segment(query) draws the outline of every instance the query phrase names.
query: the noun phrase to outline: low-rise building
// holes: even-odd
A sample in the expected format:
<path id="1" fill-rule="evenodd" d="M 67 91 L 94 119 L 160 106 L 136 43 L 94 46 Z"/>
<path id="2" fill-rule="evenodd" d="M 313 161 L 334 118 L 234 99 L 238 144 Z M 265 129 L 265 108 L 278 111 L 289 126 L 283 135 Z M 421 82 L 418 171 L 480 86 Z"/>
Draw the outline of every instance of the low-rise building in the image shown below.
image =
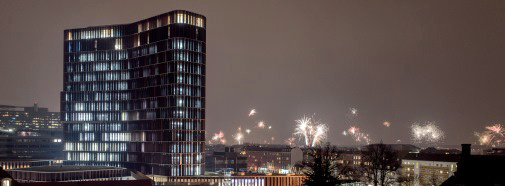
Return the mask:
<path id="1" fill-rule="evenodd" d="M 287 145 L 278 145 L 256 144 L 246 144 L 240 147 L 240 153 L 247 157 L 247 166 L 249 171 L 254 172 L 286 172 L 291 169 L 292 164 L 291 163 L 291 147 Z"/>
<path id="2" fill-rule="evenodd" d="M 153 179 L 157 185 L 213 185 L 222 186 L 226 185 L 241 186 L 248 186 L 252 185 L 265 186 L 301 186 L 306 178 L 305 176 L 301 175 L 279 174 L 243 174 L 245 175 L 219 176 L 207 176 L 209 175 L 201 176 L 155 176 Z"/>
<path id="3" fill-rule="evenodd" d="M 406 180 L 410 180 L 414 185 L 439 185 L 446 180 L 456 172 L 457 168 L 457 163 L 460 157 L 460 154 L 439 154 L 417 153 L 412 153 L 406 155 L 402 160 L 402 167 L 401 171 L 402 175 Z"/>
<path id="4" fill-rule="evenodd" d="M 206 156 L 206 171 L 216 172 L 220 171 L 224 171 L 228 169 L 232 170 L 235 172 L 246 172 L 247 170 L 247 157 L 244 156 L 239 153 L 234 151 L 234 148 L 229 147 L 225 147 L 223 151 L 207 151 Z"/>

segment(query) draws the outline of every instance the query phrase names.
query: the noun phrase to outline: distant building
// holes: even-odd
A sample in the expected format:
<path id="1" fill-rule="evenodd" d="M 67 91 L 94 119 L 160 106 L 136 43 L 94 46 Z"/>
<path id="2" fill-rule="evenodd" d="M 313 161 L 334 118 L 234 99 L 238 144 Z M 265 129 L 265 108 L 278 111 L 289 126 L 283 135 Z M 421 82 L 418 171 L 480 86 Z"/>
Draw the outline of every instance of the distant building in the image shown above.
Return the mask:
<path id="1" fill-rule="evenodd" d="M 21 159 L 27 160 L 48 159 L 63 159 L 63 148 L 62 135 L 63 133 L 61 129 L 16 129 L 18 130 L 10 131 L 0 130 L 0 161 L 6 161 L 8 160 L 17 161 Z"/>
<path id="2" fill-rule="evenodd" d="M 457 168 L 457 163 L 460 157 L 460 154 L 439 154 L 417 153 L 412 153 L 403 157 L 402 161 L 401 172 L 403 177 L 411 181 L 415 185 L 439 185 L 446 180 L 456 172 Z"/>
<path id="3" fill-rule="evenodd" d="M 8 159 L 10 160 L 0 160 L 0 167 L 4 170 L 16 169 L 23 168 L 27 168 L 39 166 L 48 166 L 52 164 L 53 162 L 53 160 L 33 160 L 27 159 L 29 160 L 22 159 L 16 160 L 12 160 Z"/>
<path id="4" fill-rule="evenodd" d="M 293 166 L 291 163 L 291 147 L 287 145 L 278 145 L 256 144 L 245 144 L 240 148 L 241 153 L 247 157 L 247 162 L 248 170 L 254 172 L 281 172 L 289 170 Z"/>
<path id="5" fill-rule="evenodd" d="M 491 149 L 487 150 L 483 153 L 486 155 L 505 155 L 505 148 L 493 148 Z"/>
<path id="6" fill-rule="evenodd" d="M 424 149 L 423 149 L 418 153 L 427 154 L 458 154 L 458 156 L 461 152 L 461 151 L 457 149 L 447 148 L 441 148 L 429 147 Z"/>
<path id="7" fill-rule="evenodd" d="M 36 102 L 33 107 L 24 107 L 5 105 L 0 105 L 0 128 L 3 130 L 10 130 L 10 131 L 22 129 L 31 129 L 35 130 L 40 129 L 61 129 L 62 127 L 60 119 L 60 112 L 49 112 L 48 108 L 37 107 L 39 106 Z"/>
<path id="8" fill-rule="evenodd" d="M 35 103 L 33 107 L 23 107 L 4 105 L 0 105 L 0 166 L 5 170 L 21 168 L 27 168 L 37 166 L 45 166 L 49 165 L 54 161 L 63 160 L 63 131 L 60 119 L 60 114 L 57 112 L 49 112 L 48 108 L 44 108 L 40 107 Z"/>
<path id="9" fill-rule="evenodd" d="M 247 170 L 247 157 L 244 156 L 234 151 L 234 149 L 230 147 L 226 147 L 223 151 L 215 151 L 207 152 L 206 155 L 206 171 L 214 172 L 223 171 L 226 169 L 230 169 L 234 171 L 235 172 L 246 172 Z"/>
<path id="10" fill-rule="evenodd" d="M 457 170 L 453 176 L 452 176 L 443 183 L 442 186 L 450 186 L 473 185 L 486 186 L 505 185 L 505 178 L 504 174 L 505 162 L 505 156 L 501 155 L 471 155 L 472 149 L 471 144 L 462 144 L 462 149 L 461 156 L 457 164 Z"/>

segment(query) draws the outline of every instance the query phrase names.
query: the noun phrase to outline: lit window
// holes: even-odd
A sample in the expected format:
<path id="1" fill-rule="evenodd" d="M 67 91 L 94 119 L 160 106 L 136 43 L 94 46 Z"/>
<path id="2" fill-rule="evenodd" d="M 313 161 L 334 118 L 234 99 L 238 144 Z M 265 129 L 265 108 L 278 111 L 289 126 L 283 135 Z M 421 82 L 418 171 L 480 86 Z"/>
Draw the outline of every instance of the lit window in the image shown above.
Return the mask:
<path id="1" fill-rule="evenodd" d="M 13 181 L 9 178 L 4 178 L 1 183 L 1 186 L 11 186 L 11 181 Z"/>

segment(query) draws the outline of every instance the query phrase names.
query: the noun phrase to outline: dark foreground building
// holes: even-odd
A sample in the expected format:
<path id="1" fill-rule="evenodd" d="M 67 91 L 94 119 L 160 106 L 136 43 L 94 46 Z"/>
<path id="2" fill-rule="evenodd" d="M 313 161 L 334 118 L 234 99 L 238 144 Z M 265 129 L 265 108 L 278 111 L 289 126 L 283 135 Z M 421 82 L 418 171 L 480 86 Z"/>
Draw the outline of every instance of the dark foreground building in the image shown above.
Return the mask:
<path id="1" fill-rule="evenodd" d="M 462 149 L 460 158 L 457 164 L 457 170 L 454 175 L 441 184 L 444 186 L 471 186 L 475 185 L 484 186 L 490 186 L 505 185 L 505 178 L 504 174 L 505 162 L 505 156 L 499 155 L 471 155 L 471 144 L 462 144 Z"/>
<path id="2" fill-rule="evenodd" d="M 149 174 L 172 176 L 183 176 L 202 175 L 204 171 L 205 115 L 205 63 L 206 17 L 187 11 L 177 10 L 129 24 L 98 26 L 64 30 L 64 82 L 61 97 L 61 116 L 63 121 L 66 165 L 87 165 L 118 166 L 130 168 Z"/>

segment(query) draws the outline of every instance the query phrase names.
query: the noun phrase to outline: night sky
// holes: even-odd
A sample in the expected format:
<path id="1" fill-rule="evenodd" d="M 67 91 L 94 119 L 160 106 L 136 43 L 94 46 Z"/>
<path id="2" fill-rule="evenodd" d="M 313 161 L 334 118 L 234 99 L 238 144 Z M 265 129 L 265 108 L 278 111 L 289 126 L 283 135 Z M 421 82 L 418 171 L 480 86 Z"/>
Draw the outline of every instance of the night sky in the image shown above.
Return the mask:
<path id="1" fill-rule="evenodd" d="M 205 15 L 207 19 L 207 137 L 223 129 L 229 142 L 237 127 L 251 128 L 261 119 L 274 128 L 263 136 L 276 136 L 275 143 L 281 143 L 294 132 L 295 119 L 314 114 L 329 125 L 329 142 L 341 145 L 357 145 L 350 137 L 345 137 L 340 133 L 352 125 L 358 126 L 374 140 L 392 143 L 399 139 L 410 144 L 410 125 L 414 122 L 434 121 L 447 134 L 443 144 L 475 143 L 474 131 L 482 131 L 485 125 L 505 122 L 505 1 L 399 1 L 253 1 L 79 1 L 23 1 L 1 0 L 0 8 L 0 104 L 30 106 L 34 102 L 58 112 L 63 78 L 63 29 L 102 25 L 130 23 L 176 9 L 184 9 Z M 347 115 L 350 107 L 358 108 L 358 116 L 351 124 Z M 251 118 L 247 116 L 252 107 L 259 113 Z M 386 119 L 393 124 L 388 129 L 381 124 Z M 260 133 L 259 129 L 253 129 L 252 135 Z M 254 137 L 246 137 L 246 141 L 251 141 Z"/>

